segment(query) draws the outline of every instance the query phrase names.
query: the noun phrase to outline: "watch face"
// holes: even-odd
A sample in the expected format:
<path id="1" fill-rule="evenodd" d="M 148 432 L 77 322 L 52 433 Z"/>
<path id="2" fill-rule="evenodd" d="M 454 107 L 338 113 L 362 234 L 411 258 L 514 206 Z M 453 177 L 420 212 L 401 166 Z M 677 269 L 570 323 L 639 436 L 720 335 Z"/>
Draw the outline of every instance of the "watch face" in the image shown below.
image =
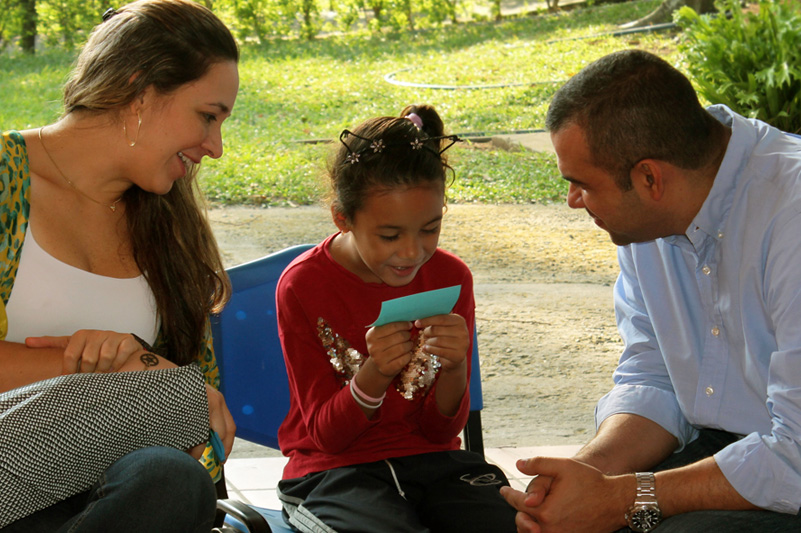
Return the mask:
<path id="1" fill-rule="evenodd" d="M 630 525 L 635 531 L 642 532 L 649 532 L 659 524 L 661 520 L 661 513 L 659 509 L 654 507 L 643 507 L 634 511 L 631 516 Z"/>

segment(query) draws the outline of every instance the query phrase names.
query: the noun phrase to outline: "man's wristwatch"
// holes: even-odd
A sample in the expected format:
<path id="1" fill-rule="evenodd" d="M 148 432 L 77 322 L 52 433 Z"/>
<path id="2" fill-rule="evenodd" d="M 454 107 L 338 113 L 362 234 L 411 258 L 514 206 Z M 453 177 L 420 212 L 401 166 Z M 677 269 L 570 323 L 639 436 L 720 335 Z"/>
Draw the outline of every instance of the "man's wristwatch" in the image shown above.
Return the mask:
<path id="1" fill-rule="evenodd" d="M 662 520 L 662 514 L 657 502 L 655 492 L 655 478 L 653 473 L 636 473 L 637 489 L 634 503 L 629 509 L 625 517 L 629 527 L 633 531 L 639 533 L 646 533 L 654 530 Z"/>

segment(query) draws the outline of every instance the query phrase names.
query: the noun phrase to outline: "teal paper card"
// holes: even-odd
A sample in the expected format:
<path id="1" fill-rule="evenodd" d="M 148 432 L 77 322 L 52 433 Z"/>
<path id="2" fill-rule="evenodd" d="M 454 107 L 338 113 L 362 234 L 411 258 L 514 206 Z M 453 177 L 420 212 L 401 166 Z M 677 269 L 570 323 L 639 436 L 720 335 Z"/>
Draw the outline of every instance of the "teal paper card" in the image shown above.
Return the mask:
<path id="1" fill-rule="evenodd" d="M 459 298 L 461 285 L 457 285 L 449 287 L 423 292 L 382 302 L 381 310 L 379 316 L 371 326 L 379 326 L 394 322 L 405 321 L 412 321 L 438 315 L 450 313 Z"/>

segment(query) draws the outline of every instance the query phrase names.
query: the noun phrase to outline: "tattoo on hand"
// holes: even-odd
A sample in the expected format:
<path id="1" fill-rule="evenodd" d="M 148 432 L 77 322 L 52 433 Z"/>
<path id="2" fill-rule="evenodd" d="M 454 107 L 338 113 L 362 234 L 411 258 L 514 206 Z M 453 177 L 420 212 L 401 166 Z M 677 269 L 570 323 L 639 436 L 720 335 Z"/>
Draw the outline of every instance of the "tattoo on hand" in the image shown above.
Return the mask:
<path id="1" fill-rule="evenodd" d="M 145 353 L 140 356 L 140 360 L 142 361 L 145 366 L 145 370 L 148 370 L 149 367 L 153 367 L 158 365 L 158 359 L 156 355 L 152 353 Z"/>

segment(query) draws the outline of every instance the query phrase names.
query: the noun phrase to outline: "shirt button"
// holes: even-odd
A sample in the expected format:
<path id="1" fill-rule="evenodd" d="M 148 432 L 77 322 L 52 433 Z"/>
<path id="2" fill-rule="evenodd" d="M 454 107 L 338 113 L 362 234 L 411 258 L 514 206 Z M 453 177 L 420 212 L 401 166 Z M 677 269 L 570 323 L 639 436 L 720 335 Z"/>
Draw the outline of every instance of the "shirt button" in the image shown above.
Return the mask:
<path id="1" fill-rule="evenodd" d="M 714 394 L 714 390 L 713 387 L 709 386 L 707 388 L 706 386 L 705 392 L 708 397 L 710 397 Z"/>
<path id="2" fill-rule="evenodd" d="M 724 232 L 720 231 L 717 235 L 718 239 L 722 239 L 724 236 Z"/>
<path id="3" fill-rule="evenodd" d="M 711 273 L 711 269 L 709 266 L 705 265 L 702 267 L 702 271 L 705 275 L 709 275 Z"/>
<path id="4" fill-rule="evenodd" d="M 716 326 L 711 329 L 711 331 L 712 335 L 716 337 L 719 336 L 720 332 L 720 329 Z"/>

